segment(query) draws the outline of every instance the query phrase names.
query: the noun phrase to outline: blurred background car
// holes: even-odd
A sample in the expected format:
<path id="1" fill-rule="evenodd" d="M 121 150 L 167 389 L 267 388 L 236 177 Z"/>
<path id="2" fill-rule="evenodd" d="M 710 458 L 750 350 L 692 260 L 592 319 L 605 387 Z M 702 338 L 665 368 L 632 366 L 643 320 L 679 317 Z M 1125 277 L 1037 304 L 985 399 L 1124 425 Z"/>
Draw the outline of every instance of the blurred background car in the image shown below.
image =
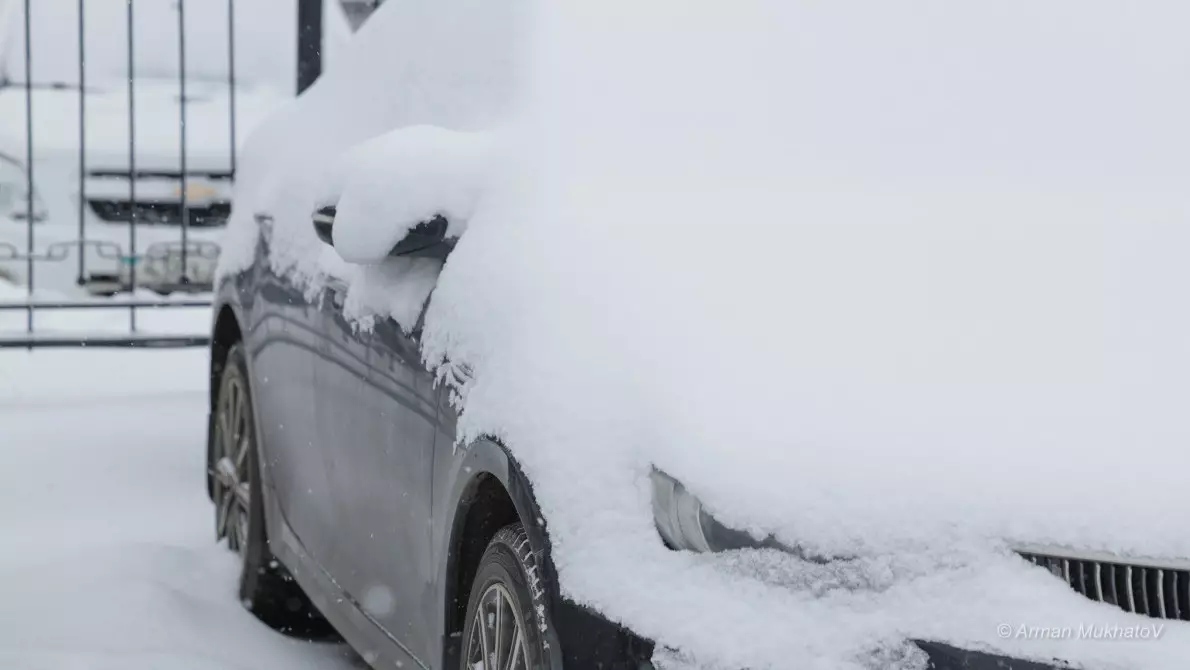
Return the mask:
<path id="1" fill-rule="evenodd" d="M 38 288 L 108 294 L 128 286 L 133 263 L 145 268 L 135 283 L 160 292 L 208 289 L 217 256 L 217 239 L 230 211 L 237 150 L 243 139 L 277 107 L 298 92 L 293 30 L 276 30 L 277 25 L 296 25 L 295 0 L 242 0 L 232 3 L 143 0 L 132 5 L 124 0 L 36 0 L 26 21 L 24 1 L 0 3 L 0 242 L 27 254 L 30 246 L 44 259 L 36 263 L 34 282 Z M 352 30 L 341 5 L 327 2 L 323 17 L 323 44 L 330 57 Z M 29 283 L 29 263 L 0 252 L 0 271 L 17 283 Z M 27 167 L 32 167 L 32 218 L 28 198 Z M 26 28 L 31 37 L 26 64 Z"/>

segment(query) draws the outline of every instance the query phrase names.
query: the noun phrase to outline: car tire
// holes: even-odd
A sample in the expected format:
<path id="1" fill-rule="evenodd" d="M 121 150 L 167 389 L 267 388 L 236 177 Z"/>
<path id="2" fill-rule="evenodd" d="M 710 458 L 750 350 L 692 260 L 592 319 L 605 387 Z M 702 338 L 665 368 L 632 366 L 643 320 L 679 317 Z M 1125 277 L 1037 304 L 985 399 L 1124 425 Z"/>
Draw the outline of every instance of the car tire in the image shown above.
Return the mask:
<path id="1" fill-rule="evenodd" d="M 469 596 L 463 631 L 463 645 L 460 668 L 475 668 L 478 661 L 483 661 L 482 668 L 494 670 L 537 670 L 553 668 L 553 656 L 546 641 L 552 637 L 546 586 L 543 582 L 538 557 L 531 549 L 529 537 L 520 522 L 501 528 L 491 540 L 480 561 Z M 524 655 L 514 663 L 513 654 L 523 651 Z"/>
<path id="2" fill-rule="evenodd" d="M 330 634 L 329 626 L 306 596 L 298 584 L 270 552 L 264 510 L 264 497 L 254 421 L 251 388 L 242 346 L 238 343 L 229 348 L 212 414 L 213 448 L 211 465 L 217 539 L 227 538 L 228 548 L 241 554 L 242 564 L 239 585 L 239 597 L 244 606 L 267 625 L 286 634 L 310 638 L 320 638 Z M 231 492 L 231 486 L 247 482 L 247 501 Z M 234 414 L 237 402 L 239 414 Z"/>

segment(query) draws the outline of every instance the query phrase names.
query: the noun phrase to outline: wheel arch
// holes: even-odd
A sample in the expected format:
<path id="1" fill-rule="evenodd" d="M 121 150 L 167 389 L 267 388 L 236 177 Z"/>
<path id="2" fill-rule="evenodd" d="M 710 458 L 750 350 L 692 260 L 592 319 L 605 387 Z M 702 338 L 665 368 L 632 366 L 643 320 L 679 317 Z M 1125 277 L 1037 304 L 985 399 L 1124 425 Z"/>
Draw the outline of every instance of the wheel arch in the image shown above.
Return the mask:
<path id="1" fill-rule="evenodd" d="M 457 462 L 458 477 L 453 488 L 450 521 L 446 534 L 445 571 L 443 578 L 443 668 L 458 667 L 459 648 L 469 593 L 482 556 L 490 541 L 501 528 L 519 521 L 528 534 L 532 551 L 538 555 L 543 577 L 549 590 L 548 601 L 551 608 L 557 608 L 557 581 L 550 555 L 548 534 L 529 481 L 514 458 L 499 441 L 491 438 L 481 438 L 465 448 L 463 458 Z"/>
<path id="2" fill-rule="evenodd" d="M 551 628 L 546 634 L 554 668 L 636 669 L 652 656 L 652 644 L 586 607 L 561 597 L 556 569 L 552 559 L 547 523 L 535 498 L 531 481 L 506 447 L 495 438 L 483 438 L 466 447 L 465 457 L 457 462 L 458 472 L 466 475 L 457 478 L 452 497 L 454 513 L 447 534 L 447 546 L 444 577 L 443 670 L 458 669 L 463 626 L 471 584 L 484 551 L 497 530 L 518 520 L 526 530 L 545 585 Z"/>

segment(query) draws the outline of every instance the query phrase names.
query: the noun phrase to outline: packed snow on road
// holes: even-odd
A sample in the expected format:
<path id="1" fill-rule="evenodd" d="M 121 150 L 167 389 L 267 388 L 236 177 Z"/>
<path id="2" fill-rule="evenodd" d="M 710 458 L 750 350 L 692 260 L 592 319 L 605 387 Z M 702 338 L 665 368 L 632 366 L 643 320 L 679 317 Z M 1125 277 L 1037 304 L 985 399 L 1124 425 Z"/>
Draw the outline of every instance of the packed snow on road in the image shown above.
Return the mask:
<path id="1" fill-rule="evenodd" d="M 309 643 L 287 638 L 259 622 L 237 602 L 238 557 L 214 542 L 213 510 L 205 492 L 204 475 L 208 355 L 203 351 L 0 351 L 0 525 L 4 538 L 0 556 L 0 667 L 13 670 L 218 670 L 253 668 L 284 670 L 344 670 L 363 667 L 349 650 L 336 643 Z M 51 315 L 43 325 L 61 332 L 126 332 L 126 313 L 87 313 Z M 191 333 L 207 324 L 206 310 L 196 314 L 145 314 L 149 329 Z M 24 327 L 24 314 L 0 316 L 0 330 L 7 334 Z M 0 300 L 23 295 L 10 287 Z"/>

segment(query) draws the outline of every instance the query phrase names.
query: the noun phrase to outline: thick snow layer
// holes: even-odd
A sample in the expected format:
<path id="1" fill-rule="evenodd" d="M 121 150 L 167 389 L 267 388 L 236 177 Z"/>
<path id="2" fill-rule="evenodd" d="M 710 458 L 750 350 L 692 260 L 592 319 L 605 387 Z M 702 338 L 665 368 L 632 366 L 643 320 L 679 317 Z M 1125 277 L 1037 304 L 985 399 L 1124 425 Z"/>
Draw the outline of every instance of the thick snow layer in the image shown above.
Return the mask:
<path id="1" fill-rule="evenodd" d="M 334 73 L 251 143 L 252 177 L 233 224 L 239 268 L 250 261 L 256 231 L 242 207 L 283 212 L 274 233 L 274 264 L 313 284 L 327 271 L 352 278 L 360 321 L 410 310 L 400 270 L 356 272 L 314 239 L 309 223 L 313 185 L 337 179 L 324 168 L 359 141 L 414 124 L 480 131 L 500 120 L 497 87 L 526 81 L 495 175 L 435 288 L 422 341 L 428 361 L 468 365 L 459 438 L 490 434 L 504 439 L 536 485 L 564 592 L 668 647 L 657 660 L 700 667 L 806 668 L 921 667 L 903 641 L 912 636 L 1100 667 L 1181 668 L 1190 650 L 1190 629 L 1171 623 L 1157 641 L 1107 644 L 998 635 L 999 627 L 1153 623 L 1086 600 L 1009 552 L 1011 542 L 1053 543 L 1159 558 L 1190 557 L 1187 486 L 1190 320 L 1180 306 L 1190 269 L 1181 257 L 1190 242 L 1190 94 L 1180 85 L 1190 68 L 1190 48 L 1182 35 L 1190 10 L 1173 0 L 1126 6 L 1107 0 L 882 3 L 751 0 L 729 5 L 664 0 L 538 3 L 525 77 L 467 78 L 518 54 L 499 30 L 521 19 L 520 10 L 494 6 L 460 21 L 471 1 L 386 3 L 352 47 L 361 69 Z M 768 551 L 701 556 L 664 550 L 651 521 L 647 473 L 654 465 L 681 479 L 723 522 L 837 558 L 824 566 Z M 428 63 L 417 47 L 435 43 L 451 20 L 460 31 L 443 63 Z"/>
<path id="2" fill-rule="evenodd" d="M 292 271 L 298 277 L 316 284 L 328 276 L 344 276 L 351 271 L 334 251 L 326 248 L 315 235 L 309 218 L 329 184 L 344 182 L 335 169 L 350 148 L 399 128 L 430 125 L 447 131 L 472 132 L 485 130 L 500 119 L 509 103 L 516 75 L 515 54 L 526 31 L 527 14 L 524 0 L 496 4 L 479 0 L 403 0 L 388 4 L 369 19 L 335 59 L 326 73 L 302 97 L 302 103 L 280 111 L 249 139 L 238 173 L 235 202 L 220 266 L 223 273 L 245 268 L 252 262 L 259 231 L 254 218 L 259 212 L 271 215 L 278 225 L 271 259 L 278 270 Z"/>
<path id="3" fill-rule="evenodd" d="M 371 328 L 377 314 L 392 318 L 407 332 L 413 332 L 427 300 L 436 285 L 443 263 L 434 258 L 406 258 L 392 260 L 382 264 L 372 264 L 351 268 L 347 275 L 349 286 L 343 308 L 346 318 L 355 319 L 365 328 Z"/>
<path id="4" fill-rule="evenodd" d="M 448 236 L 459 237 L 473 214 L 487 180 L 486 168 L 491 149 L 485 136 L 428 126 L 401 128 L 360 145 L 345 156 L 332 171 L 320 203 L 337 205 L 334 227 L 334 248 L 345 261 L 372 265 L 384 260 L 390 250 L 418 224 L 442 215 L 449 223 Z"/>
<path id="5" fill-rule="evenodd" d="M 199 350 L 183 351 L 14 351 L 0 352 L 0 442 L 5 466 L 0 467 L 0 529 L 5 537 L 0 557 L 0 667 L 16 670 L 228 670 L 236 668 L 331 670 L 359 667 L 340 645 L 305 643 L 283 637 L 256 621 L 236 599 L 238 564 L 235 556 L 213 540 L 213 510 L 203 487 L 207 354 Z"/>

